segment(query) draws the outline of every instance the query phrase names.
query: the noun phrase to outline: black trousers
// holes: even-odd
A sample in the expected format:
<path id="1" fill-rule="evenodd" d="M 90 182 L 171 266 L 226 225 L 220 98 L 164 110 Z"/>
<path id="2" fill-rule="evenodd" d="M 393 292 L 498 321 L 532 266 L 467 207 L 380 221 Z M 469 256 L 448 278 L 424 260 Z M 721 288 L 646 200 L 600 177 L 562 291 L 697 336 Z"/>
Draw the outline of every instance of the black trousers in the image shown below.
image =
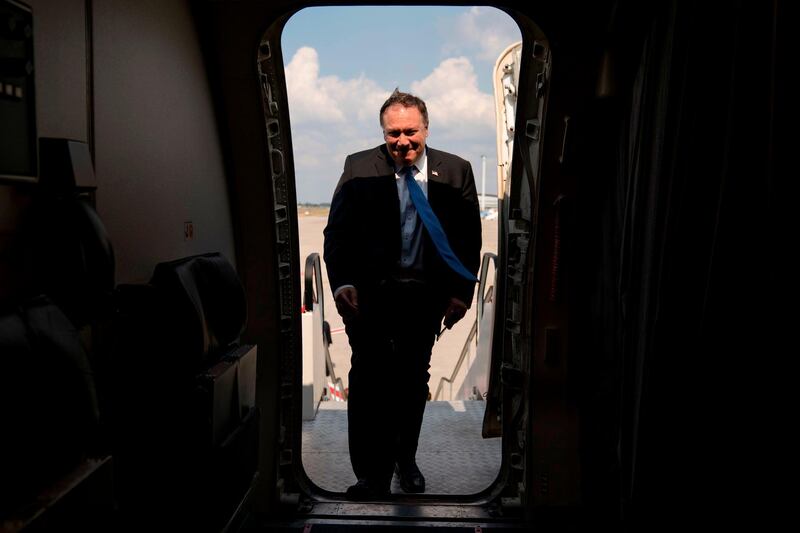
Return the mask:
<path id="1" fill-rule="evenodd" d="M 345 322 L 346 330 L 352 351 L 348 398 L 348 432 L 350 459 L 357 479 L 365 479 L 377 489 L 389 489 L 395 462 L 409 462 L 415 459 L 422 420 L 429 391 L 428 387 L 431 350 L 445 310 L 445 302 L 428 283 L 417 281 L 403 281 L 389 279 L 370 286 L 358 288 L 360 316 Z"/>

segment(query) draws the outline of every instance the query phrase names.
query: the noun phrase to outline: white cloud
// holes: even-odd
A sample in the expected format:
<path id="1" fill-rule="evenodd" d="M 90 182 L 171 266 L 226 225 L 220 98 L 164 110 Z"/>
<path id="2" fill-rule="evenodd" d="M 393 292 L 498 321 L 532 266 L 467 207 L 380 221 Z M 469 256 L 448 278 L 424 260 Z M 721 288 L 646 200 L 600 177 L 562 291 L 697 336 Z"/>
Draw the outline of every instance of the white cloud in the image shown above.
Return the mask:
<path id="1" fill-rule="evenodd" d="M 378 111 L 390 92 L 379 87 L 378 84 L 362 75 L 351 79 L 342 79 L 337 76 L 320 76 L 319 55 L 313 47 L 301 47 L 285 68 L 289 106 L 292 128 L 293 149 L 297 181 L 298 199 L 302 201 L 322 202 L 329 201 L 342 170 L 346 155 L 375 146 L 382 142 L 378 117 Z"/>
<path id="2" fill-rule="evenodd" d="M 299 201 L 326 202 L 330 200 L 348 154 L 374 147 L 382 142 L 378 117 L 379 108 L 393 89 L 384 89 L 363 74 L 351 79 L 342 79 L 336 76 L 320 76 L 319 56 L 315 48 L 303 47 L 297 51 L 285 69 L 292 126 L 293 151 Z M 428 76 L 410 84 L 410 90 L 424 99 L 428 105 L 431 131 L 430 142 L 432 146 L 456 153 L 473 162 L 476 174 L 480 174 L 480 154 L 494 158 L 494 105 L 492 95 L 479 90 L 477 76 L 471 62 L 465 56 L 444 59 Z"/>
<path id="3" fill-rule="evenodd" d="M 322 156 L 325 152 L 327 145 L 324 134 L 320 131 L 316 129 L 304 128 L 294 128 L 292 134 L 293 150 L 296 155 L 294 163 L 296 172 L 300 173 L 315 169 L 326 162 Z"/>
<path id="4" fill-rule="evenodd" d="M 344 122 L 344 116 L 326 86 L 331 84 L 319 79 L 319 64 L 318 55 L 315 49 L 308 47 L 302 47 L 296 53 L 285 69 L 287 84 L 287 89 L 290 99 L 290 108 L 292 123 L 299 123 L 310 119 L 325 122 Z"/>
<path id="5" fill-rule="evenodd" d="M 389 93 L 379 87 L 376 83 L 362 75 L 356 79 L 343 80 L 336 76 L 319 76 L 320 69 L 318 52 L 312 47 L 301 47 L 295 54 L 289 64 L 285 67 L 292 123 L 300 123 L 309 121 L 328 123 L 341 123 L 348 124 L 370 118 L 377 123 L 377 110 Z"/>
<path id="6" fill-rule="evenodd" d="M 472 52 L 480 59 L 493 63 L 504 49 L 513 42 L 520 40 L 521 36 L 518 26 L 508 15 L 496 9 L 487 7 L 473 7 L 456 18 L 455 25 L 451 21 L 447 21 L 449 38 L 444 44 L 442 50 L 445 55 L 462 54 Z"/>
<path id="7" fill-rule="evenodd" d="M 432 136 L 440 132 L 443 137 L 456 138 L 469 138 L 479 136 L 492 135 L 494 130 L 494 104 L 492 95 L 480 92 L 476 73 L 470 61 L 464 57 L 445 59 L 431 74 L 422 80 L 412 83 L 411 90 L 425 100 L 429 111 Z"/>

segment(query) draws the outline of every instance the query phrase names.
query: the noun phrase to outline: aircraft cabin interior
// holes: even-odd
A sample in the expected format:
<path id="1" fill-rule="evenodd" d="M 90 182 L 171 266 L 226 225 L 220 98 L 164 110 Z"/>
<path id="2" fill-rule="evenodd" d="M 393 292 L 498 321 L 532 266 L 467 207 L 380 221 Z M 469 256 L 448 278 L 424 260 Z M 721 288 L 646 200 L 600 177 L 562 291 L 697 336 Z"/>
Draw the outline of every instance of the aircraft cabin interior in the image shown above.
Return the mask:
<path id="1" fill-rule="evenodd" d="M 304 312 L 322 313 L 320 258 L 300 255 L 296 167 L 309 154 L 294 149 L 281 36 L 286 24 L 300 10 L 371 2 L 287 0 L 0 0 L 0 514 L 0 531 L 381 531 L 388 530 L 645 531 L 740 522 L 767 494 L 755 445 L 768 432 L 753 388 L 782 373 L 770 365 L 786 351 L 779 338 L 788 328 L 774 301 L 789 277 L 778 269 L 787 250 L 777 176 L 787 164 L 786 30 L 796 20 L 785 1 L 702 2 L 606 0 L 469 3 L 501 10 L 518 25 L 522 43 L 498 61 L 497 247 L 491 280 L 480 282 L 481 305 L 491 301 L 488 329 L 485 382 L 474 434 L 497 449 L 497 471 L 482 489 L 457 493 L 393 494 L 379 501 L 348 501 L 342 491 L 327 489 L 305 468 L 304 359 L 307 322 L 326 351 L 332 333 L 323 313 L 305 321 Z M 427 53 L 402 40 L 402 21 L 387 19 L 384 42 L 363 54 Z M 334 370 L 321 355 L 323 379 Z M 470 476 L 469 467 L 448 475 Z"/>

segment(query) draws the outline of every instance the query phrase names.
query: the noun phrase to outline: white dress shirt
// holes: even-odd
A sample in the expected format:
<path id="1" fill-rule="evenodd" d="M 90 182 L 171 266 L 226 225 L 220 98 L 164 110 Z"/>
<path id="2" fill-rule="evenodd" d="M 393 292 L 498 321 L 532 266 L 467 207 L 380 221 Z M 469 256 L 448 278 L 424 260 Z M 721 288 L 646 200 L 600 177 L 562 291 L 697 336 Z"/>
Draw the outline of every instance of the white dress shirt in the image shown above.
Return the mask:
<path id="1" fill-rule="evenodd" d="M 422 234 L 423 224 L 411 199 L 403 172 L 404 167 L 395 167 L 395 175 L 400 205 L 401 251 L 399 266 L 403 269 L 422 270 Z M 414 177 L 427 199 L 427 156 L 424 152 L 412 167 L 415 173 Z"/>

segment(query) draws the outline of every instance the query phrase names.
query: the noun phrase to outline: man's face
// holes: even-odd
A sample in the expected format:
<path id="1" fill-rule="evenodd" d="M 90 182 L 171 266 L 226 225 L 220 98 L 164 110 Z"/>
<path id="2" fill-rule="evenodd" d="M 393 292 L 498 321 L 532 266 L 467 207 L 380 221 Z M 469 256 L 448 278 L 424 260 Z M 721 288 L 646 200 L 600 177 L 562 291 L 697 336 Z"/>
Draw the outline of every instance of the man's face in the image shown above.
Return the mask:
<path id="1" fill-rule="evenodd" d="M 425 148 L 425 142 L 428 135 L 427 128 L 424 124 L 422 115 L 416 107 L 406 107 L 396 104 L 385 109 L 383 116 L 383 124 L 384 136 L 388 150 L 395 162 L 399 166 L 410 166 L 421 156 Z"/>

